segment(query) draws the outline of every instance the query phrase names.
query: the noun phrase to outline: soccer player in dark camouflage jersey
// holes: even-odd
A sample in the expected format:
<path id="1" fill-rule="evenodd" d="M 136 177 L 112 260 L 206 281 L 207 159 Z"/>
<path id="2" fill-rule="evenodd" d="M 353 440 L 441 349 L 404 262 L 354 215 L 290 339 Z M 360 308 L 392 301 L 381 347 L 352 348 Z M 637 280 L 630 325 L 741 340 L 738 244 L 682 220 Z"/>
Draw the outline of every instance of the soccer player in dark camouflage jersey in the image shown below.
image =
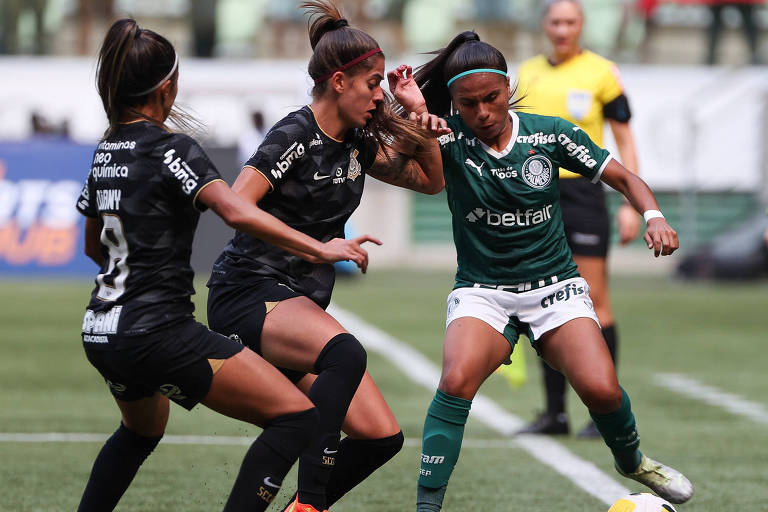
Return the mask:
<path id="1" fill-rule="evenodd" d="M 265 428 L 248 450 L 224 511 L 264 511 L 274 498 L 285 474 L 316 434 L 320 418 L 313 404 L 270 364 L 239 343 L 211 331 L 194 320 L 191 299 L 193 274 L 189 262 L 192 241 L 200 212 L 209 206 L 231 226 L 313 261 L 329 263 L 351 259 L 364 266 L 366 257 L 358 242 L 339 239 L 318 241 L 285 225 L 232 192 L 195 141 L 187 136 L 170 132 L 163 123 L 172 113 L 178 85 L 178 58 L 172 45 L 163 36 L 139 28 L 134 20 L 124 18 L 111 26 L 100 51 L 97 76 L 98 88 L 110 126 L 95 152 L 92 166 L 76 207 L 85 217 L 85 251 L 101 268 L 83 320 L 82 339 L 87 357 L 104 378 L 121 411 L 122 422 L 97 456 L 78 511 L 112 511 L 142 464 L 163 436 L 169 415 L 169 399 L 190 410 L 199 403 L 228 416 Z"/>
<path id="2" fill-rule="evenodd" d="M 215 263 L 209 284 L 208 318 L 212 329 L 236 338 L 285 370 L 319 408 L 322 434 L 300 458 L 297 495 L 285 510 L 295 511 L 325 510 L 345 493 L 397 453 L 404 442 L 400 427 L 366 369 L 366 354 L 361 344 L 324 310 L 329 302 L 335 276 L 332 265 L 307 261 L 263 239 L 238 231 Z M 305 2 L 311 15 L 310 40 L 314 52 L 308 70 L 315 83 L 312 103 L 278 121 L 243 169 L 232 189 L 248 201 L 306 235 L 324 241 L 343 236 L 344 224 L 359 204 L 366 175 L 428 194 L 443 189 L 439 150 L 433 135 L 441 133 L 437 117 L 426 115 L 408 120 L 394 114 L 379 84 L 384 78 L 384 57 L 376 41 L 364 32 L 351 27 L 330 1 Z M 349 436 L 340 442 L 341 426 Z"/>
<path id="3" fill-rule="evenodd" d="M 455 286 L 448 298 L 446 339 L 443 348 L 443 369 L 439 386 L 425 419 L 416 510 L 420 512 L 440 511 L 449 478 L 458 459 L 465 423 L 475 394 L 488 376 L 510 356 L 521 333 L 526 333 L 542 359 L 565 375 L 586 406 L 614 457 L 615 466 L 621 474 L 645 484 L 671 503 L 683 503 L 692 496 L 693 486 L 680 472 L 642 455 L 629 397 L 619 384 L 588 293 L 588 284 L 578 273 L 565 237 L 559 200 L 557 167 L 569 168 L 595 183 L 600 180 L 622 193 L 647 221 L 644 239 L 657 256 L 670 254 L 678 248 L 677 234 L 666 222 L 649 187 L 593 142 L 580 128 L 560 118 L 516 112 L 505 57 L 495 48 L 481 41 L 475 32 L 463 32 L 416 73 L 414 80 L 403 79 L 394 90 L 395 97 L 410 113 L 450 115 L 447 122 L 453 133 L 439 137 L 458 262 Z M 421 87 L 424 96 L 417 101 L 415 91 Z"/>

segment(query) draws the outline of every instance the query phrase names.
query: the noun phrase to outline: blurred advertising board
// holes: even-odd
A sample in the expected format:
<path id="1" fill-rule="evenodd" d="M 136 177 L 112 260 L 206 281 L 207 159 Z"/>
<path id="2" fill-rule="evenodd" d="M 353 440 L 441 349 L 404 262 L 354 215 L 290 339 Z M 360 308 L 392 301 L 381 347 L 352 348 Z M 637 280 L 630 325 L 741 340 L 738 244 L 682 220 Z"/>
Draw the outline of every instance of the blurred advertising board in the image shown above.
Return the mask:
<path id="1" fill-rule="evenodd" d="M 84 218 L 75 210 L 75 203 L 89 170 L 93 152 L 93 146 L 76 144 L 67 140 L 39 138 L 22 142 L 0 143 L 0 274 L 93 274 L 95 264 L 82 253 L 82 237 Z"/>

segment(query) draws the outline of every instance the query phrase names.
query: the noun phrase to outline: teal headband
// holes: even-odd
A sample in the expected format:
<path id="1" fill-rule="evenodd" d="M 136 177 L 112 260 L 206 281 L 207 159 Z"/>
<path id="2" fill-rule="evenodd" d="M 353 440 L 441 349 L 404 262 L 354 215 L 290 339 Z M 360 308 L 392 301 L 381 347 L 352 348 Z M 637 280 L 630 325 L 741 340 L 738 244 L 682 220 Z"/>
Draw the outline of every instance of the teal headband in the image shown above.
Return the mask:
<path id="1" fill-rule="evenodd" d="M 494 73 L 502 75 L 506 77 L 507 73 L 503 71 L 497 69 L 483 68 L 476 69 L 472 69 L 458 74 L 451 78 L 447 83 L 448 88 L 456 80 L 467 75 L 476 73 L 487 72 Z"/>

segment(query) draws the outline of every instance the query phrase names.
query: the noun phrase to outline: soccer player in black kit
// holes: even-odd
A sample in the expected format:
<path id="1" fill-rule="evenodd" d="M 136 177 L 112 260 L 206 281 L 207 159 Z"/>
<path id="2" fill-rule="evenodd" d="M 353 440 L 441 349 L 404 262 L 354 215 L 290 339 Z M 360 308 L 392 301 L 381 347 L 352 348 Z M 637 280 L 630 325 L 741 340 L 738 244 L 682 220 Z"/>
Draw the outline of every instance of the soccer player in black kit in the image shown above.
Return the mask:
<path id="1" fill-rule="evenodd" d="M 100 50 L 96 83 L 109 121 L 109 129 L 95 151 L 92 167 L 76 207 L 85 217 L 85 253 L 101 266 L 83 321 L 82 340 L 87 357 L 103 376 L 121 411 L 122 422 L 97 456 L 78 511 L 112 511 L 147 457 L 162 438 L 169 415 L 169 399 L 190 410 L 199 402 L 222 414 L 263 427 L 264 431 L 249 448 L 224 511 L 264 511 L 276 493 L 286 473 L 318 431 L 319 417 L 313 403 L 273 366 L 247 348 L 195 322 L 190 294 L 194 293 L 189 257 L 200 210 L 210 207 L 231 226 L 313 261 L 330 263 L 350 259 L 363 266 L 366 257 L 358 242 L 340 239 L 319 241 L 293 229 L 231 192 L 198 144 L 188 136 L 170 132 L 163 124 L 173 110 L 178 80 L 178 58 L 171 43 L 152 31 L 140 29 L 134 20 L 124 19 L 113 23 Z"/>
<path id="2" fill-rule="evenodd" d="M 317 406 L 321 419 L 321 434 L 300 457 L 297 496 L 284 510 L 295 512 L 323 511 L 398 452 L 403 442 L 402 431 L 366 368 L 366 353 L 359 341 L 324 310 L 329 303 L 335 277 L 333 265 L 309 262 L 248 233 L 237 232 L 215 263 L 209 284 L 208 317 L 211 329 L 236 338 L 287 373 Z M 310 41 L 314 52 L 309 64 L 309 75 L 314 81 L 312 104 L 293 112 L 277 123 L 242 170 L 232 189 L 242 197 L 301 232 L 322 241 L 342 237 L 344 224 L 359 204 L 367 174 L 386 182 L 426 193 L 437 193 L 443 186 L 440 154 L 434 136 L 444 131 L 444 124 L 429 114 L 408 120 L 396 116 L 379 83 L 384 79 L 384 57 L 376 41 L 365 32 L 351 27 L 330 1 L 303 2 L 311 16 Z M 341 426 L 348 436 L 340 442 Z"/>

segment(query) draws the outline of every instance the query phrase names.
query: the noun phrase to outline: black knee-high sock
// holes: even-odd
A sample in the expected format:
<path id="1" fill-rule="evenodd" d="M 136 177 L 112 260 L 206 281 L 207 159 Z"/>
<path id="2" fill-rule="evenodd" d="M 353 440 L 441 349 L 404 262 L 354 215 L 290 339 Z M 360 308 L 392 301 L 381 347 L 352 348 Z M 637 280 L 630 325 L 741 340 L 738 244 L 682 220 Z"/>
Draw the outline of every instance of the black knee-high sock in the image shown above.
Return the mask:
<path id="1" fill-rule="evenodd" d="M 298 495 L 300 503 L 309 504 L 319 510 L 326 510 L 326 487 L 338 453 L 341 427 L 349 406 L 365 371 L 367 357 L 364 349 L 357 339 L 347 333 L 342 333 L 331 339 L 324 348 L 315 363 L 315 369 L 318 376 L 310 389 L 308 396 L 316 406 L 320 415 L 320 433 L 300 457 L 298 480 Z"/>
<path id="2" fill-rule="evenodd" d="M 302 412 L 284 415 L 271 420 L 265 427 L 262 433 L 251 446 L 245 456 L 238 475 L 223 512 L 264 512 L 276 495 L 286 474 L 302 452 L 316 437 L 320 418 L 315 407 Z"/>
<path id="3" fill-rule="evenodd" d="M 617 362 L 618 336 L 615 324 L 611 324 L 602 328 L 602 333 L 609 350 L 615 367 Z"/>
<path id="4" fill-rule="evenodd" d="M 335 464 L 326 487 L 326 507 L 329 508 L 348 492 L 364 480 L 398 453 L 402 447 L 404 440 L 402 431 L 392 436 L 374 439 L 354 439 L 347 437 L 340 441 Z M 295 493 L 289 504 L 296 499 Z"/>
<path id="5" fill-rule="evenodd" d="M 129 430 L 121 423 L 119 427 L 107 441 L 101 450 L 94 463 L 90 477 L 80 502 L 78 512 L 105 512 L 112 511 L 132 481 L 141 465 L 156 447 L 162 437 L 143 437 Z"/>
<path id="6" fill-rule="evenodd" d="M 404 440 L 402 431 L 392 436 L 376 439 L 352 439 L 348 437 L 341 441 L 337 461 L 326 488 L 327 507 L 329 507 L 398 453 L 402 447 Z"/>
<path id="7" fill-rule="evenodd" d="M 559 372 L 550 367 L 543 359 L 541 360 L 546 396 L 546 412 L 551 415 L 557 415 L 565 412 L 565 403 L 566 381 L 565 377 Z"/>

